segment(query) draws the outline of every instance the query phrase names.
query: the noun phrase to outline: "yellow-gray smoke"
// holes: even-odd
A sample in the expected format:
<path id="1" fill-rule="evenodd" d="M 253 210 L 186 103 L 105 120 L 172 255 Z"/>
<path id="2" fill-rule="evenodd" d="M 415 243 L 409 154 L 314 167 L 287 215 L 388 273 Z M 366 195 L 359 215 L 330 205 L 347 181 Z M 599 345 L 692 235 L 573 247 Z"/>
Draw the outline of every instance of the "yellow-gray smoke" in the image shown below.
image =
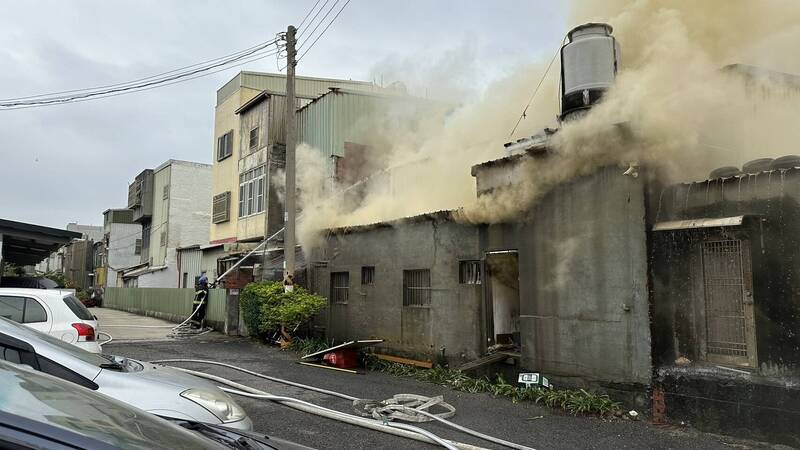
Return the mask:
<path id="1" fill-rule="evenodd" d="M 725 165 L 740 165 L 750 159 L 800 153 L 794 146 L 800 139 L 800 94 L 775 87 L 768 77 L 748 81 L 743 77 L 720 69 L 730 63 L 743 63 L 771 70 L 800 74 L 800 56 L 795 50 L 800 41 L 800 2 L 792 0 L 589 0 L 575 2 L 569 24 L 564 28 L 591 21 L 610 22 L 622 48 L 622 67 L 614 87 L 586 117 L 563 126 L 553 143 L 556 153 L 552 158 L 526 161 L 519 186 L 476 198 L 471 165 L 504 156 L 503 145 L 543 70 L 544 63 L 533 63 L 491 86 L 481 98 L 458 105 L 414 127 L 404 126 L 404 120 L 384 121 L 362 136 L 364 144 L 378 143 L 382 166 L 395 168 L 386 172 L 390 182 L 373 184 L 361 203 L 342 207 L 321 198 L 307 198 L 306 208 L 320 212 L 300 226 L 301 242 L 324 228 L 373 222 L 442 209 L 462 208 L 460 217 L 465 221 L 490 222 L 509 220 L 557 184 L 607 165 L 620 164 L 620 174 L 632 160 L 649 167 L 657 166 L 673 180 L 703 179 L 710 169 Z M 556 112 L 556 82 L 549 78 L 514 138 L 532 134 L 551 122 Z M 631 135 L 624 141 L 612 125 L 624 122 Z M 318 185 L 320 181 L 307 177 L 310 183 Z"/>

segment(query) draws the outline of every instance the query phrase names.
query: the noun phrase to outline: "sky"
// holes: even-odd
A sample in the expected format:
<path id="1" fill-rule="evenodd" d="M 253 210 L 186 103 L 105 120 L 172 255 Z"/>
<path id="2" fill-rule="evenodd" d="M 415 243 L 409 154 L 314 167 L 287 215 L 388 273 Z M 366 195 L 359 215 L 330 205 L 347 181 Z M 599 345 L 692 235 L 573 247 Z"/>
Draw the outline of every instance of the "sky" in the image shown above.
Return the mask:
<path id="1" fill-rule="evenodd" d="M 199 79 L 149 91 L 80 103 L 0 112 L 0 218 L 62 228 L 69 222 L 101 225 L 103 210 L 126 206 L 128 185 L 139 172 L 173 158 L 211 164 L 213 149 L 213 119 L 216 90 L 240 70 L 278 72 L 276 59 L 271 57 Z M 2 0 L 0 27 L 0 99 L 124 82 L 228 54 L 271 39 L 290 24 L 298 25 L 315 1 L 216 1 L 140 0 L 24 1 Z M 499 2 L 352 0 L 342 14 L 297 66 L 298 75 L 404 83 L 417 95 L 449 99 L 481 94 L 490 83 L 519 67 L 551 56 L 568 28 L 566 7 L 560 2 L 521 0 Z M 528 99 L 522 98 L 509 108 L 522 109 Z"/>

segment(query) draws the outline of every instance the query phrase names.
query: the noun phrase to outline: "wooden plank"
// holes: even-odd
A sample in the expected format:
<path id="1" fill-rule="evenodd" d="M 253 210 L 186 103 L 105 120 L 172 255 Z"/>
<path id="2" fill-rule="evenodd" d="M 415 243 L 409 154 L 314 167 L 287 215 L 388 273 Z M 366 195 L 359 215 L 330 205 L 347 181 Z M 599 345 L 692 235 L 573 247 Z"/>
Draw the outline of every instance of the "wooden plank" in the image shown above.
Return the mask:
<path id="1" fill-rule="evenodd" d="M 325 354 L 333 351 L 340 350 L 346 348 L 358 348 L 365 347 L 381 343 L 385 340 L 381 339 L 377 339 L 375 340 L 363 340 L 349 341 L 326 349 L 301 357 L 302 360 L 317 358 L 321 357 Z"/>
<path id="2" fill-rule="evenodd" d="M 298 364 L 315 367 L 328 369 L 333 370 L 350 373 L 356 374 L 360 373 L 356 370 L 340 368 L 319 364 L 305 362 L 299 361 Z"/>
<path id="3" fill-rule="evenodd" d="M 429 369 L 433 367 L 433 363 L 429 361 L 422 361 L 399 357 L 389 355 L 377 354 L 372 354 L 377 358 L 382 360 L 404 364 L 425 368 Z"/>

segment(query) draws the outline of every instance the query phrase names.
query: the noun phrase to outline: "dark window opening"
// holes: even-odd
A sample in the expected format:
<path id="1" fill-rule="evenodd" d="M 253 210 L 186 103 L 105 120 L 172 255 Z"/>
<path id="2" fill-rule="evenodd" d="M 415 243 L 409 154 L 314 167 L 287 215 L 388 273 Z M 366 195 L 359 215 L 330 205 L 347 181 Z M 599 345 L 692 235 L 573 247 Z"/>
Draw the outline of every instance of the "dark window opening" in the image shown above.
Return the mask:
<path id="1" fill-rule="evenodd" d="M 481 269 L 481 264 L 479 260 L 459 261 L 459 284 L 469 284 L 478 285 L 482 284 Z"/>
<path id="2" fill-rule="evenodd" d="M 252 150 L 256 148 L 257 148 L 259 139 L 259 127 L 255 127 L 249 131 L 249 148 Z"/>
<path id="3" fill-rule="evenodd" d="M 218 138 L 217 147 L 217 160 L 220 161 L 232 155 L 232 143 L 233 131 L 231 130 Z"/>
<path id="4" fill-rule="evenodd" d="M 331 302 L 337 304 L 347 304 L 349 297 L 349 272 L 331 272 Z"/>
<path id="5" fill-rule="evenodd" d="M 419 269 L 415 270 L 403 270 L 403 306 L 422 307 L 428 307 L 431 303 L 431 294 L 430 269 Z"/>
<path id="6" fill-rule="evenodd" d="M 375 275 L 375 266 L 363 266 L 361 270 L 361 285 L 374 285 Z"/>

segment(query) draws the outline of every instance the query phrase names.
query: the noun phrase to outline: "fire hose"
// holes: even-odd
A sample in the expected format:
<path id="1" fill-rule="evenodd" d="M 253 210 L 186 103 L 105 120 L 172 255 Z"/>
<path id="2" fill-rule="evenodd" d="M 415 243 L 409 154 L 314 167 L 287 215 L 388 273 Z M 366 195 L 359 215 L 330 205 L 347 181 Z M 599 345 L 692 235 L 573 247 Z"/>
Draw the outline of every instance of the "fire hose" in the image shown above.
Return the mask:
<path id="1" fill-rule="evenodd" d="M 353 406 L 360 414 L 373 417 L 382 423 L 392 420 L 402 420 L 414 422 L 422 422 L 435 420 L 455 429 L 479 438 L 514 449 L 523 450 L 534 450 L 529 447 L 484 434 L 452 422 L 446 419 L 452 417 L 455 413 L 455 407 L 444 402 L 441 396 L 430 398 L 413 394 L 397 394 L 392 398 L 381 402 L 373 400 L 363 399 L 346 394 L 295 382 L 263 374 L 236 366 L 216 361 L 193 359 L 166 359 L 151 362 L 156 363 L 194 363 L 215 365 L 232 369 L 271 381 L 341 398 L 353 402 Z M 200 372 L 174 367 L 175 368 L 199 376 L 228 384 L 229 380 Z M 271 395 L 262 391 L 235 383 L 234 387 L 252 395 Z M 427 410 L 437 405 L 447 411 L 441 413 L 433 413 Z M 342 414 L 354 419 L 370 420 L 344 413 L 336 411 L 337 414 Z"/>

